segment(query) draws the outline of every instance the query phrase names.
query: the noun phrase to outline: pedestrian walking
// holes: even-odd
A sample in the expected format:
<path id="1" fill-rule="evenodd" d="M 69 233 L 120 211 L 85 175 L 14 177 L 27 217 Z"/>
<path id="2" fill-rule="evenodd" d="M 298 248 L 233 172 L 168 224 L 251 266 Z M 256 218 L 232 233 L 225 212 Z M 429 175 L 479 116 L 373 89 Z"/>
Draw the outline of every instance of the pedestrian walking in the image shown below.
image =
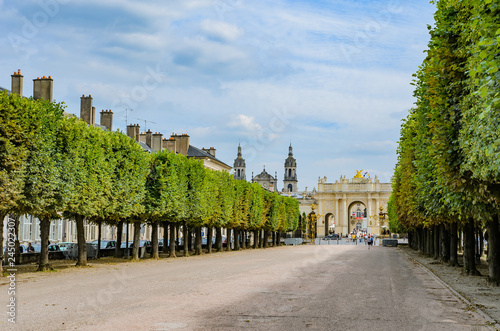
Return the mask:
<path id="1" fill-rule="evenodd" d="M 368 250 L 370 250 L 370 248 L 373 244 L 373 236 L 369 236 L 368 239 Z"/>

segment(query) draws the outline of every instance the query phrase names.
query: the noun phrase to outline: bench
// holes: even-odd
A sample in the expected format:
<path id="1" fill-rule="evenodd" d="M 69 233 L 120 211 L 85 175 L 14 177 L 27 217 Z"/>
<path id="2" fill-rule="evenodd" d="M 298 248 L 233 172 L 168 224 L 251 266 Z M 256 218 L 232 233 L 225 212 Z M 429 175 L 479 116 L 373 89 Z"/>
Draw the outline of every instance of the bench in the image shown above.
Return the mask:
<path id="1" fill-rule="evenodd" d="M 383 239 L 382 242 L 382 246 L 392 246 L 397 247 L 398 245 L 398 240 L 396 239 Z"/>

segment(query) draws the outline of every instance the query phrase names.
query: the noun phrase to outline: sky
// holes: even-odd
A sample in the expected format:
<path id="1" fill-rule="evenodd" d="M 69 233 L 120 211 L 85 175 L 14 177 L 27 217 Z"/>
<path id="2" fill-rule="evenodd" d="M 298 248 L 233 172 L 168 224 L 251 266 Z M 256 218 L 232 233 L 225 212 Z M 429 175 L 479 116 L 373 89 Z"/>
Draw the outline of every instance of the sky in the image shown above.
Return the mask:
<path id="1" fill-rule="evenodd" d="M 179 1 L 151 0 L 143 1 L 121 0 L 0 0 L 0 87 L 11 89 L 11 74 L 19 69 L 24 76 L 24 96 L 32 96 L 32 79 L 50 75 L 54 80 L 53 100 L 66 103 L 68 113 L 80 114 L 80 96 L 91 94 L 97 113 L 107 108 L 114 112 L 113 129 L 126 130 L 126 124 L 134 123 L 168 137 L 173 133 L 190 135 L 190 143 L 199 148 L 216 147 L 217 158 L 232 166 L 240 143 L 247 168 L 247 180 L 261 172 L 264 166 L 268 173 L 277 174 L 282 189 L 285 161 L 291 143 L 296 161 L 299 191 L 316 188 L 319 176 L 333 182 L 343 176 L 351 179 L 359 169 L 384 182 L 390 182 L 397 157 L 396 151 L 401 123 L 414 103 L 412 77 L 424 59 L 429 39 L 428 25 L 432 25 L 435 8 L 428 0 L 273 0 L 185 0 Z"/>

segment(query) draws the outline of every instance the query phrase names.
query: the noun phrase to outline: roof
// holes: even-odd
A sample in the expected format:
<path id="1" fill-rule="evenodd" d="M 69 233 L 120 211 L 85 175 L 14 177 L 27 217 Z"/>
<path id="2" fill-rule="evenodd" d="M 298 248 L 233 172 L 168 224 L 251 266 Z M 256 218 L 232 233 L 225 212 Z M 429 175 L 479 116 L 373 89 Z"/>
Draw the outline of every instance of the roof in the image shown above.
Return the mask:
<path id="1" fill-rule="evenodd" d="M 10 91 L 4 88 L 0 87 L 0 91 L 4 91 L 5 90 L 9 92 L 10 94 Z"/>
<path id="2" fill-rule="evenodd" d="M 253 176 L 253 180 L 276 180 L 276 178 L 271 175 L 272 174 L 267 173 L 265 169 L 262 172 L 254 177 Z"/>
<path id="3" fill-rule="evenodd" d="M 146 143 L 142 142 L 138 142 L 139 144 L 143 149 L 145 151 L 149 153 L 153 153 L 153 151 Z"/>
<path id="4" fill-rule="evenodd" d="M 228 167 L 228 168 L 232 168 L 232 167 L 208 153 L 194 146 L 190 145 L 189 144 L 188 154 L 187 152 L 187 157 L 202 158 L 208 158 L 218 162 Z"/>

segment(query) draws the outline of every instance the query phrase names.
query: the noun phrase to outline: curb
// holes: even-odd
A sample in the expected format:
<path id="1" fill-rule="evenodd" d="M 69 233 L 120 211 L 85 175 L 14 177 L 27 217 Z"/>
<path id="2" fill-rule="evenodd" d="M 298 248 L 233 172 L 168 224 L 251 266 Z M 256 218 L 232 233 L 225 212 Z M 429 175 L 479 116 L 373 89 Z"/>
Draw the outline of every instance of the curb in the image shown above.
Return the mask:
<path id="1" fill-rule="evenodd" d="M 500 330 L 500 324 L 486 313 L 469 300 L 459 293 L 446 283 L 433 272 L 419 261 L 410 256 L 408 253 L 403 251 L 407 258 L 415 263 L 446 288 L 449 290 L 457 297 L 462 301 L 469 306 L 473 306 L 479 314 L 489 322 L 496 330 Z"/>

